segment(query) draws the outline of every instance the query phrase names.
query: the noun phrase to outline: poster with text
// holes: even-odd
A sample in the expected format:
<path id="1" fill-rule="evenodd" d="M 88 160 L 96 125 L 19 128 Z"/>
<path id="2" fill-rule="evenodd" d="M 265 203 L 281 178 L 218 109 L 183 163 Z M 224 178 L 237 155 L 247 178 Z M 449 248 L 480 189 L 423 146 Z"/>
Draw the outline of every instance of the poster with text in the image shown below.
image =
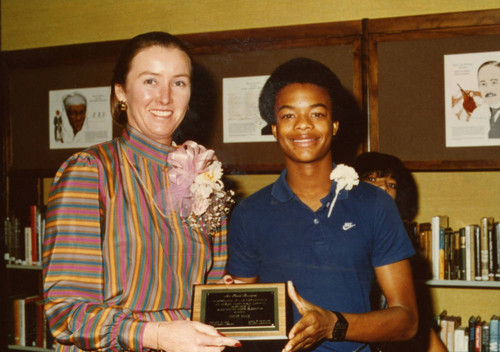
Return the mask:
<path id="1" fill-rule="evenodd" d="M 85 148 L 112 139 L 112 120 L 110 110 L 110 87 L 97 87 L 93 88 L 71 89 L 49 91 L 49 133 L 50 141 L 49 145 L 50 149 Z"/>
<path id="2" fill-rule="evenodd" d="M 260 116 L 258 105 L 259 94 L 265 82 L 269 76 L 250 76 L 248 77 L 224 78 L 223 81 L 223 143 L 229 143 L 252 142 L 266 142 L 275 141 L 271 132 L 271 128 Z"/>
<path id="3" fill-rule="evenodd" d="M 446 55 L 444 57 L 445 89 L 445 115 L 446 137 L 446 147 L 496 146 L 500 144 L 500 111 L 493 110 L 500 107 L 500 52 L 495 52 L 488 52 Z"/>

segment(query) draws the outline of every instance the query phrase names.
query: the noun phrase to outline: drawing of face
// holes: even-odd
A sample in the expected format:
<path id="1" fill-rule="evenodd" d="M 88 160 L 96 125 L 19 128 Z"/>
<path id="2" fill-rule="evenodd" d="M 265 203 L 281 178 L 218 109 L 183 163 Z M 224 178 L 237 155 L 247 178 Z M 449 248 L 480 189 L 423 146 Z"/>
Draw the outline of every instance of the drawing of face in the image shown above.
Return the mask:
<path id="1" fill-rule="evenodd" d="M 481 68 L 478 73 L 479 88 L 481 95 L 486 103 L 491 106 L 497 105 L 500 101 L 500 67 L 494 64 L 486 65 Z"/>
<path id="2" fill-rule="evenodd" d="M 86 105 L 82 104 L 77 104 L 79 105 L 73 105 L 69 106 L 66 112 L 71 126 L 75 135 L 81 130 L 86 118 Z"/>

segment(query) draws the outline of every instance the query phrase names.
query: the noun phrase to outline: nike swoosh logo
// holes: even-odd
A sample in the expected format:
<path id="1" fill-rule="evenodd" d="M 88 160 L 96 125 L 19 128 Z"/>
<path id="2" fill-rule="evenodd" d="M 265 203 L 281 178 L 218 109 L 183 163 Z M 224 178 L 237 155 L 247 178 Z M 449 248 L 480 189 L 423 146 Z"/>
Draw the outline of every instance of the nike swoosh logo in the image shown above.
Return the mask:
<path id="1" fill-rule="evenodd" d="M 356 226 L 356 224 L 350 223 L 344 223 L 343 227 L 342 227 L 344 231 L 346 231 Z"/>

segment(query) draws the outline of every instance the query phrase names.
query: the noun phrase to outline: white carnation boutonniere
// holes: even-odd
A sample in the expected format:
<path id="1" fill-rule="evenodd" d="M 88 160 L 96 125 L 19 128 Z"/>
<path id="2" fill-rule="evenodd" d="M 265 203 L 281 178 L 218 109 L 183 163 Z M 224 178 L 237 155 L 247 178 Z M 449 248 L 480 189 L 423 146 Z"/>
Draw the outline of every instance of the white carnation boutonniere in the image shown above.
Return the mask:
<path id="1" fill-rule="evenodd" d="M 332 201 L 329 208 L 328 217 L 330 217 L 338 196 L 340 192 L 344 189 L 349 191 L 353 189 L 353 187 L 359 184 L 359 177 L 355 170 L 351 167 L 347 166 L 343 164 L 338 164 L 335 168 L 330 175 L 330 179 L 336 182 L 336 187 L 334 199 Z"/>

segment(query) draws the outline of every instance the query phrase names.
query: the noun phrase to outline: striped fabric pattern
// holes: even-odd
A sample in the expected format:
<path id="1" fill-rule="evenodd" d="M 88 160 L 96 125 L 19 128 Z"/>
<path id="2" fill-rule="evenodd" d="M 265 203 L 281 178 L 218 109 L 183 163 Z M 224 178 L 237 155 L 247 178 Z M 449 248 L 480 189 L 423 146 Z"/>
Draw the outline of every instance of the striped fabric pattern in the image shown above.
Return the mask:
<path id="1" fill-rule="evenodd" d="M 46 232 L 43 257 L 44 289 L 46 300 L 45 310 L 51 330 L 58 342 L 57 351 L 101 350 L 105 351 L 142 350 L 142 334 L 147 321 L 168 321 L 189 318 L 193 284 L 215 282 L 223 276 L 227 258 L 226 219 L 217 232 L 209 234 L 203 226 L 193 228 L 175 212 L 166 213 L 169 193 L 167 156 L 170 148 L 157 143 L 129 127 L 120 137 L 75 154 L 64 163 L 57 173 L 50 193 L 46 216 Z M 154 198 L 163 216 L 155 207 L 144 186 Z M 130 163 L 134 165 L 143 184 L 138 179 Z M 127 153 L 129 163 L 122 153 Z"/>

